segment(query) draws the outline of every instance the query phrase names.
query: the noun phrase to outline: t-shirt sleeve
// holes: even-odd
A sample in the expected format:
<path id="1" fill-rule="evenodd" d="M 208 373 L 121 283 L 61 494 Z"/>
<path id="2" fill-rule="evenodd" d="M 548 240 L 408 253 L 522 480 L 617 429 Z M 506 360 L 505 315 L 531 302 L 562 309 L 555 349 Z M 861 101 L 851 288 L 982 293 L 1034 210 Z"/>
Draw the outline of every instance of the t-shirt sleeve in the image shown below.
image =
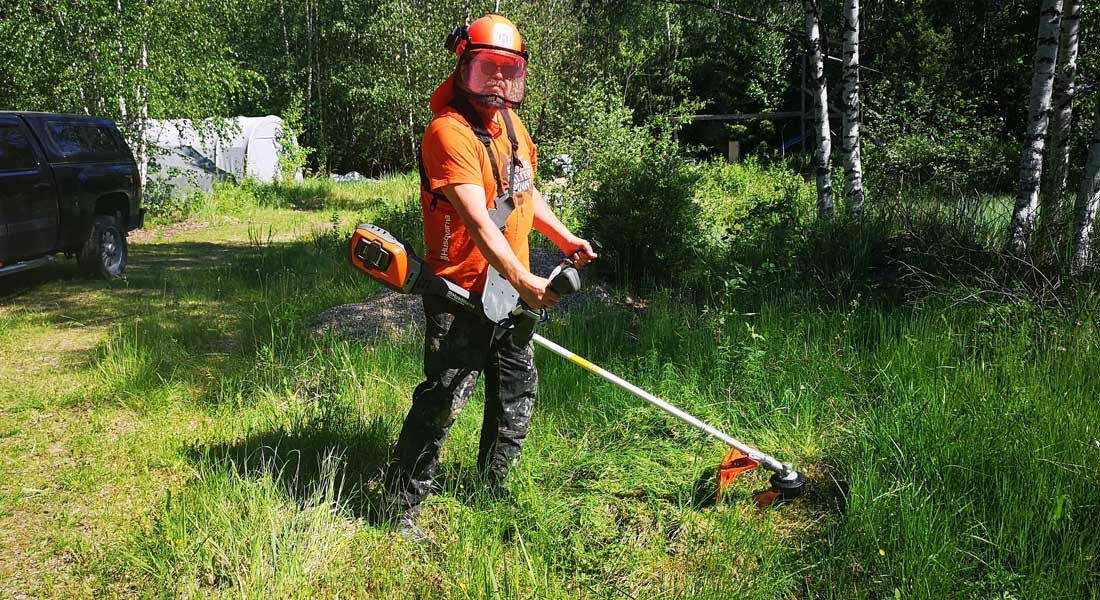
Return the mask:
<path id="1" fill-rule="evenodd" d="M 444 124 L 438 124 L 429 128 L 422 141 L 422 159 L 431 190 L 437 190 L 448 185 L 467 184 L 483 185 L 481 157 L 482 149 L 472 135 Z"/>

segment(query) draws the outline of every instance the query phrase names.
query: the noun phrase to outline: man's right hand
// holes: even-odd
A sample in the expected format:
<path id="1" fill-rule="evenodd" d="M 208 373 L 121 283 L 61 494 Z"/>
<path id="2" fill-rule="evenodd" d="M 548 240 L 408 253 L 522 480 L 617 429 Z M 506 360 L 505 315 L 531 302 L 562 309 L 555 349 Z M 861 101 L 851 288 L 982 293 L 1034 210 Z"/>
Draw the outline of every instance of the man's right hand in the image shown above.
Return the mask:
<path id="1" fill-rule="evenodd" d="M 528 272 L 526 272 L 519 283 L 516 288 L 520 295 L 521 300 L 532 309 L 549 308 L 557 304 L 560 299 L 559 295 L 550 287 L 550 280 L 538 276 Z"/>

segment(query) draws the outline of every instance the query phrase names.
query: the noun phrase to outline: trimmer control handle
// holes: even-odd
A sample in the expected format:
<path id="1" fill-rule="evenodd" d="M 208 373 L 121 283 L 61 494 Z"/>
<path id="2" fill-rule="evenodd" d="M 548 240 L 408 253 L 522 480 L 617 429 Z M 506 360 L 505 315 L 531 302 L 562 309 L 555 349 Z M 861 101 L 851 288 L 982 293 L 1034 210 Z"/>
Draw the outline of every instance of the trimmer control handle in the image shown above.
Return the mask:
<path id="1" fill-rule="evenodd" d="M 568 264 L 564 263 L 555 269 L 556 274 L 552 273 L 551 275 L 550 288 L 560 296 L 568 295 L 576 292 L 582 287 L 578 270 L 569 262 Z"/>
<path id="2" fill-rule="evenodd" d="M 602 255 L 603 251 L 603 247 L 602 243 L 592 238 L 589 242 L 594 251 L 599 255 Z M 578 262 L 581 255 L 582 250 L 578 249 L 571 254 L 567 259 L 570 260 L 575 264 Z"/>

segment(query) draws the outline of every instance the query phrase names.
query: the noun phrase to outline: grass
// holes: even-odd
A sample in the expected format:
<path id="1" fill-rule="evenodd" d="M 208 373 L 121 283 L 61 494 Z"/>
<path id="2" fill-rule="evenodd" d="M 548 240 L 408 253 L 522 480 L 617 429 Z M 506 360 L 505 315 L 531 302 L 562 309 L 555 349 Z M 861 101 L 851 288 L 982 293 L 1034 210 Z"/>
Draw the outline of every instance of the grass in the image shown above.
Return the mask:
<path id="1" fill-rule="evenodd" d="M 416 182 L 406 178 L 345 188 L 324 181 L 281 193 L 262 188 L 223 188 L 183 225 L 166 225 L 133 241 L 127 278 L 109 283 L 80 280 L 67 262 L 7 278 L 0 320 L 0 592 L 41 597 L 712 598 L 1100 598 L 1100 384 L 1092 371 L 1100 358 L 1095 307 L 1083 299 L 1079 311 L 1047 312 L 1025 302 L 951 304 L 933 299 L 914 306 L 820 305 L 798 293 L 719 307 L 686 306 L 672 293 L 655 294 L 644 311 L 618 306 L 593 307 L 552 321 L 542 333 L 591 360 L 806 470 L 813 488 L 800 502 L 758 514 L 749 496 L 766 483 L 764 472 L 745 475 L 721 505 L 713 505 L 713 472 L 723 448 L 564 361 L 540 350 L 539 406 L 510 500 L 491 498 L 480 488 L 474 468 L 482 398 L 479 391 L 453 429 L 423 522 L 433 540 L 412 548 L 394 539 L 380 513 L 378 478 L 420 375 L 421 347 L 413 337 L 373 347 L 304 333 L 303 320 L 334 305 L 360 301 L 374 286 L 347 267 L 342 238 L 358 220 L 383 220 L 397 231 L 415 227 L 415 213 L 404 204 Z"/>

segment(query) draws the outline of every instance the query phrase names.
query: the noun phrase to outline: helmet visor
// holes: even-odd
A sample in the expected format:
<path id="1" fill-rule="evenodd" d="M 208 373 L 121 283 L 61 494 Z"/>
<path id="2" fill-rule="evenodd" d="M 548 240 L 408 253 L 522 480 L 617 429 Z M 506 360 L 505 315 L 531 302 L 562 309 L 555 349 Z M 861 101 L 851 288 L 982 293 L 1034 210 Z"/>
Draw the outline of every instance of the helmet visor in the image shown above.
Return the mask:
<path id="1" fill-rule="evenodd" d="M 526 60 L 520 56 L 511 53 L 491 50 L 473 51 L 462 62 L 460 71 L 462 87 L 468 92 L 488 104 L 505 107 L 521 104 L 524 97 L 526 77 Z"/>

